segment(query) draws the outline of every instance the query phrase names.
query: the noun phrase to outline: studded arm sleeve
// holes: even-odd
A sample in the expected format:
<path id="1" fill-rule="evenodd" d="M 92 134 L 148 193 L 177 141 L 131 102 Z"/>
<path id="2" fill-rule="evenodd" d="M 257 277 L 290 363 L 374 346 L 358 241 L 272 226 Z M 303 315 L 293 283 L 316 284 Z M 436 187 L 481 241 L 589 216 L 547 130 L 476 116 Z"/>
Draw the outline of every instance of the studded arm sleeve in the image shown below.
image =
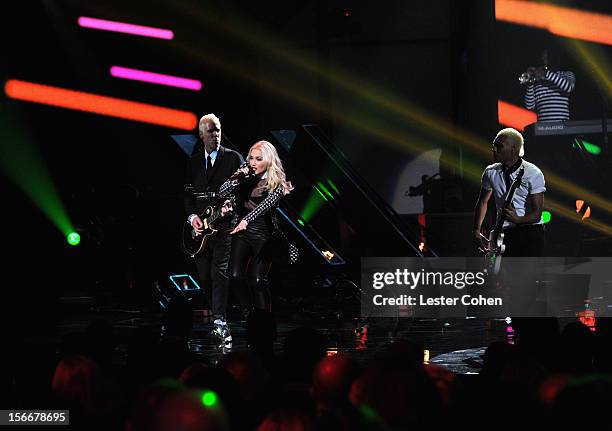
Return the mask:
<path id="1" fill-rule="evenodd" d="M 223 183 L 220 188 L 218 194 L 220 198 L 225 198 L 229 196 L 235 189 L 240 183 L 238 179 L 230 180 L 229 179 Z"/>
<path id="2" fill-rule="evenodd" d="M 248 214 L 243 218 L 249 223 L 258 217 L 267 212 L 271 209 L 277 206 L 280 200 L 284 193 L 284 187 L 280 184 L 275 190 L 270 193 L 263 201 Z"/>

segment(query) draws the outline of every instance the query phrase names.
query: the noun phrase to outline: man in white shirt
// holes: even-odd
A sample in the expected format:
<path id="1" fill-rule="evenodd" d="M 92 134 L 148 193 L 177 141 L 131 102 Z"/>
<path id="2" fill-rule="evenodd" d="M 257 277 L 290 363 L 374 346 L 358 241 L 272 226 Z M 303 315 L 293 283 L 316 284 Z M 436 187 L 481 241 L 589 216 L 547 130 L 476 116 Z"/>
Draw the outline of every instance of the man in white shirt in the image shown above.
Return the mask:
<path id="1" fill-rule="evenodd" d="M 486 167 L 482 177 L 482 184 L 478 200 L 475 207 L 474 214 L 473 235 L 480 245 L 484 240 L 481 235 L 482 224 L 487 212 L 487 205 L 490 198 L 493 194 L 496 206 L 496 217 L 500 216 L 507 193 L 521 166 L 525 169 L 523 179 L 515 191 L 510 207 L 504 210 L 505 221 L 503 225 L 506 249 L 504 256 L 543 256 L 545 244 L 544 228 L 542 218 L 542 211 L 546 187 L 543 173 L 537 166 L 523 159 L 524 149 L 524 143 L 522 135 L 516 130 L 509 127 L 500 131 L 496 136 L 493 142 L 492 149 L 495 163 Z"/>

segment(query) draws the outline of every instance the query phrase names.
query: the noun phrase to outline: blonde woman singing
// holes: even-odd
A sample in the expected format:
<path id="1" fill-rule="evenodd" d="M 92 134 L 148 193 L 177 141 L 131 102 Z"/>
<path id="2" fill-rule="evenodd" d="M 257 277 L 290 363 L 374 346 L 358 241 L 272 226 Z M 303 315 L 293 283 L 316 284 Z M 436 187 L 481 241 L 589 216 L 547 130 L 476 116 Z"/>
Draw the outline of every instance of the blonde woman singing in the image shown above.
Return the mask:
<path id="1" fill-rule="evenodd" d="M 271 311 L 271 298 L 267 280 L 272 261 L 271 257 L 265 251 L 264 247 L 277 227 L 277 222 L 274 211 L 282 197 L 290 193 L 293 187 L 286 179 L 282 164 L 274 146 L 269 141 L 259 141 L 250 148 L 247 158 L 248 166 L 242 167 L 227 181 L 220 187 L 220 196 L 225 197 L 234 192 L 237 197 L 235 209 L 240 221 L 232 232 L 231 254 L 229 268 L 229 277 L 230 291 L 233 291 L 240 303 L 244 314 L 253 308 Z"/>

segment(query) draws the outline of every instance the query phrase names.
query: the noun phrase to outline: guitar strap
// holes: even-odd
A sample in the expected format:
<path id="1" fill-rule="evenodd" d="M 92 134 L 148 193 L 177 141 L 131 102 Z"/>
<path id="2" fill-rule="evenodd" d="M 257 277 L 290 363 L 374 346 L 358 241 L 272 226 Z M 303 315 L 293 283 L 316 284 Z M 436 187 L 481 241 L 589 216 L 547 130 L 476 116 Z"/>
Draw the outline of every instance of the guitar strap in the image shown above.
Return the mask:
<path id="1" fill-rule="evenodd" d="M 519 158 L 515 164 L 508 168 L 504 169 L 503 173 L 504 177 L 504 181 L 506 186 L 506 197 L 507 197 L 510 190 L 511 184 L 512 186 L 511 174 L 518 170 L 521 165 L 522 165 L 523 160 L 520 156 Z"/>

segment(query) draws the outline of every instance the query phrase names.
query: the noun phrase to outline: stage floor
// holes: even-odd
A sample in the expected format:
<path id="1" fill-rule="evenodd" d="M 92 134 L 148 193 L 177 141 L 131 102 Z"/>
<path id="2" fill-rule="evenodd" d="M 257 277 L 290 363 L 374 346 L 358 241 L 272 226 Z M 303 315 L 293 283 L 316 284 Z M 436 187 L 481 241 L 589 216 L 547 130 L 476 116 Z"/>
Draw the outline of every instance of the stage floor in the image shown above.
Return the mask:
<path id="1" fill-rule="evenodd" d="M 343 351 L 361 363 L 365 363 L 378 351 L 393 341 L 405 339 L 421 344 L 428 352 L 429 361 L 460 374 L 478 373 L 482 364 L 482 354 L 489 343 L 496 341 L 513 342 L 511 324 L 501 319 L 468 318 L 454 319 L 372 318 L 365 320 L 357 316 L 339 312 L 293 310 L 286 308 L 275 313 L 278 337 L 275 346 L 275 352 L 282 352 L 284 338 L 291 330 L 304 326 L 320 330 L 327 337 L 328 355 Z M 155 333 L 164 334 L 161 311 L 125 306 L 105 306 L 74 307 L 63 312 L 59 325 L 59 337 L 84 331 L 92 321 L 102 319 L 108 321 L 113 327 L 116 342 L 115 361 L 119 364 L 124 363 L 127 355 L 127 343 L 138 328 L 147 326 Z M 217 339 L 210 335 L 213 322 L 199 311 L 194 311 L 194 326 L 188 341 L 191 351 L 206 356 L 213 364 L 224 354 L 230 351 L 246 350 L 245 322 L 228 319 L 233 339 L 231 350 L 220 347 Z"/>

